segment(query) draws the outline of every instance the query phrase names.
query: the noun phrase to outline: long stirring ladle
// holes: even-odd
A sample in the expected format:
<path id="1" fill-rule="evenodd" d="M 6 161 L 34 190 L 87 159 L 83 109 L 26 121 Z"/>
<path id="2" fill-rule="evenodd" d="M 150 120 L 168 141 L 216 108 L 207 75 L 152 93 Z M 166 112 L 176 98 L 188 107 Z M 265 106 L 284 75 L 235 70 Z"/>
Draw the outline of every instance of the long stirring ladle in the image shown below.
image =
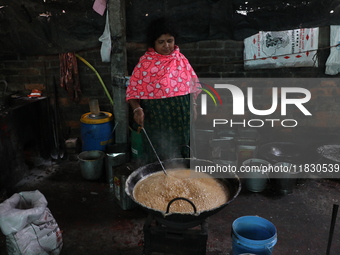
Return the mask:
<path id="1" fill-rule="evenodd" d="M 148 135 L 147 134 L 146 130 L 142 127 L 141 129 L 142 129 L 146 137 L 149 142 L 151 147 L 152 147 L 153 151 L 155 154 L 159 162 L 162 167 L 162 169 L 165 175 L 167 175 L 167 173 L 164 167 L 164 166 L 161 161 L 151 141 Z"/>

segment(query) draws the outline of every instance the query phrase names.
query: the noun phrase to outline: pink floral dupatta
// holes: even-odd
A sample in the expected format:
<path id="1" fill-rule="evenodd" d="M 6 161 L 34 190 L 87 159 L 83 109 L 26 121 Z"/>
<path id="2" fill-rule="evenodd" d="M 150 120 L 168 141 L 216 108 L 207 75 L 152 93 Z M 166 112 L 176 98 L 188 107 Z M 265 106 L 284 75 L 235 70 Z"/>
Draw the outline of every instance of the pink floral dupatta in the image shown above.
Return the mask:
<path id="1" fill-rule="evenodd" d="M 181 53 L 177 45 L 174 50 L 170 55 L 162 55 L 158 53 L 151 47 L 140 59 L 132 74 L 126 93 L 126 100 L 133 99 L 159 99 L 185 95 L 191 93 L 195 93 L 196 96 L 200 91 L 200 86 L 197 76 L 186 57 Z"/>

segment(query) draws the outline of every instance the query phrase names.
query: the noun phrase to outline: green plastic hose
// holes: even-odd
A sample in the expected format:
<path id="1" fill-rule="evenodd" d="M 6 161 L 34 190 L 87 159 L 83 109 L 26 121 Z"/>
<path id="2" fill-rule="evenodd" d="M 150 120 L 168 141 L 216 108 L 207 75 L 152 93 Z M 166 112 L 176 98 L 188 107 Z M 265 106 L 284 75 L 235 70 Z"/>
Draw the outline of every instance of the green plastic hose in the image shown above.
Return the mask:
<path id="1" fill-rule="evenodd" d="M 87 61 L 82 57 L 77 54 L 75 54 L 77 58 L 78 58 L 87 65 L 90 69 L 94 71 L 100 82 L 106 94 L 112 105 L 114 105 L 114 102 L 111 96 L 106 87 L 106 86 L 101 77 L 95 68 Z"/>

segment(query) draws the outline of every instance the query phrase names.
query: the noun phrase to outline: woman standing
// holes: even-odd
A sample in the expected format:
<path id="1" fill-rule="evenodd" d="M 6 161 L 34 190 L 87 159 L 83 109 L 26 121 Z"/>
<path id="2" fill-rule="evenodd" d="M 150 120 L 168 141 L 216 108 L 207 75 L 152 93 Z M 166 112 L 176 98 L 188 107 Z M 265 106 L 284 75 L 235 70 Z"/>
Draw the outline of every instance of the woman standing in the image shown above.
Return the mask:
<path id="1" fill-rule="evenodd" d="M 169 159 L 175 156 L 186 157 L 190 157 L 190 152 L 186 146 L 190 145 L 190 139 L 191 107 L 192 105 L 196 116 L 196 105 L 195 100 L 199 92 L 198 85 L 199 85 L 197 76 L 186 57 L 180 52 L 179 48 L 175 43 L 177 34 L 168 21 L 162 18 L 152 22 L 148 30 L 148 50 L 140 59 L 133 71 L 126 93 L 126 99 L 131 106 L 134 120 L 139 126 L 145 128 L 154 147 L 161 160 Z M 146 138 L 143 133 L 143 149 L 146 157 L 144 163 L 150 163 L 158 160 Z M 175 155 L 176 152 L 181 154 Z"/>

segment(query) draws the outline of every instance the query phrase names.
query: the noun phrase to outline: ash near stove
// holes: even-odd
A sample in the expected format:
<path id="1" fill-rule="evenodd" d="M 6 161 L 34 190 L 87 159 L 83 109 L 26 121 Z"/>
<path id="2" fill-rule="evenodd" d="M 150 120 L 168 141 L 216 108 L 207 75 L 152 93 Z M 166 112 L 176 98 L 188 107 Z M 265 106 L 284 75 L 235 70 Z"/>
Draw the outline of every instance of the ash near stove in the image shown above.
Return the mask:
<path id="1" fill-rule="evenodd" d="M 208 224 L 206 220 L 199 222 L 194 226 L 185 224 L 168 222 L 164 223 L 164 221 L 149 214 L 144 224 L 143 230 L 144 234 L 144 255 L 150 255 L 154 253 L 158 253 L 182 255 L 206 255 L 206 247 L 208 236 Z"/>

